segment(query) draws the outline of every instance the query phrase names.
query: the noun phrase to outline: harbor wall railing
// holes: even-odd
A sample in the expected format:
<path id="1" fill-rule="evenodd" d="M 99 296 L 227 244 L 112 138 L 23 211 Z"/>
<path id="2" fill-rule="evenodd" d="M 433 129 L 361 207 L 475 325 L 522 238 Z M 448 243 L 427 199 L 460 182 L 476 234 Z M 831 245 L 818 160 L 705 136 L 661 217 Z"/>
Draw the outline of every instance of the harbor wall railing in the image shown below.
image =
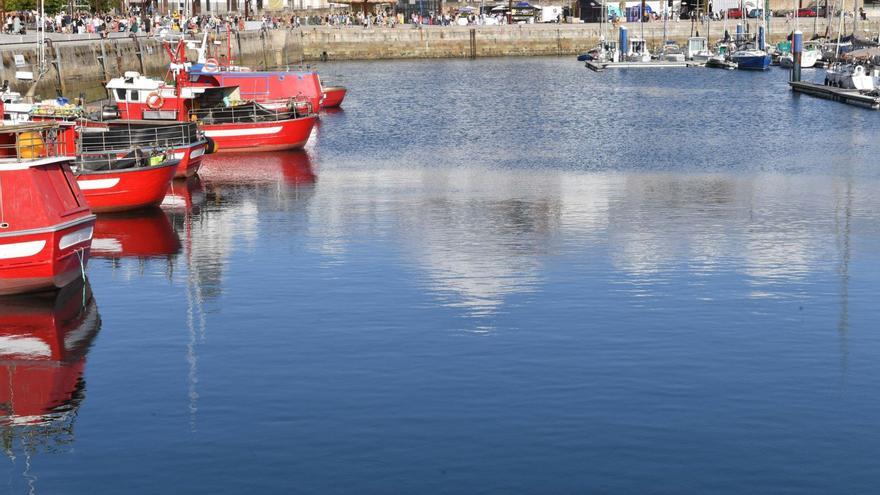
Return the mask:
<path id="1" fill-rule="evenodd" d="M 596 44 L 602 32 L 600 24 L 553 24 L 549 25 L 529 25 L 462 27 L 429 26 L 418 28 L 407 25 L 390 28 L 336 28 L 325 26 L 234 33 L 231 49 L 235 63 L 256 68 L 295 66 L 321 60 L 377 59 L 571 55 L 583 52 Z M 45 46 L 45 71 L 40 77 L 38 60 L 39 46 L 34 35 L 22 37 L 0 35 L 0 55 L 4 61 L 0 78 L 9 81 L 15 90 L 45 98 L 60 95 L 76 97 L 82 94 L 89 102 L 106 98 L 104 82 L 127 71 L 136 71 L 152 76 L 165 77 L 169 60 L 161 40 L 142 36 L 117 35 L 108 39 L 84 39 L 75 35 L 55 35 Z M 699 25 L 686 21 L 668 22 L 665 37 L 683 43 L 692 35 L 708 36 L 713 41 L 722 37 L 724 31 L 722 22 Z M 631 37 L 641 35 L 642 29 L 649 46 L 659 46 L 664 38 L 663 22 L 627 24 Z M 794 28 L 794 20 L 774 19 L 771 23 L 769 41 L 776 42 L 784 39 Z M 799 25 L 808 40 L 813 35 L 812 19 L 801 19 Z M 16 78 L 16 71 L 34 71 L 36 83 Z M 818 20 L 817 32 L 826 33 L 825 20 Z M 878 26 L 863 23 L 858 27 L 876 32 Z M 616 40 L 616 33 L 610 26 L 605 32 Z M 736 27 L 730 21 L 728 28 L 732 35 Z"/>

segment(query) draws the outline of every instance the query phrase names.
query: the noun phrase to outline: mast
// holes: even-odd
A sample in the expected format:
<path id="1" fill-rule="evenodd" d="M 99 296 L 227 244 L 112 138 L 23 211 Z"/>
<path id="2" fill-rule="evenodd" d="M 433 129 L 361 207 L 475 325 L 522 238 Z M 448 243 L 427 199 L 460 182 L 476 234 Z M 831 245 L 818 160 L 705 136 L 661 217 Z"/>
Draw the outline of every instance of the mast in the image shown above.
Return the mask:
<path id="1" fill-rule="evenodd" d="M 839 21 L 837 42 L 835 48 L 835 62 L 839 58 L 840 46 L 841 38 L 843 29 L 844 21 L 844 14 L 845 0 L 841 0 Z"/>
<path id="2" fill-rule="evenodd" d="M 852 28 L 853 44 L 855 44 L 855 38 L 859 19 L 858 6 L 858 0 L 854 0 L 853 5 L 853 23 Z"/>
<path id="3" fill-rule="evenodd" d="M 639 18 L 640 26 L 640 36 L 643 48 L 644 49 L 647 47 L 646 42 L 644 34 L 644 24 L 645 16 L 646 0 L 642 0 L 641 4 L 640 13 L 640 20 Z"/>
<path id="4" fill-rule="evenodd" d="M 668 3 L 664 1 L 663 5 L 664 7 L 664 12 L 663 35 L 663 48 L 665 48 L 667 40 L 667 33 Z"/>

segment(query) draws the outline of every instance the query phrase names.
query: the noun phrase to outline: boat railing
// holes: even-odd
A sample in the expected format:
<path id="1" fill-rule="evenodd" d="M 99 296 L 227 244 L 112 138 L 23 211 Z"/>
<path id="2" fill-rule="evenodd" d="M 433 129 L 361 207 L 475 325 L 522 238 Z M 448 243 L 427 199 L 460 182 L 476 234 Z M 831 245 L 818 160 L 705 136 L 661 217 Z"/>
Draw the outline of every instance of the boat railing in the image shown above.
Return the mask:
<path id="1" fill-rule="evenodd" d="M 7 161 L 22 161 L 35 160 L 43 158 L 67 156 L 75 146 L 73 135 L 62 130 L 56 122 L 36 122 L 30 123 L 26 122 L 13 125 L 0 126 L 0 159 Z"/>
<path id="2" fill-rule="evenodd" d="M 137 148 L 172 148 L 192 144 L 204 138 L 195 123 L 186 123 L 150 126 L 130 125 L 120 123 L 106 127 L 90 128 L 86 127 L 82 132 L 79 149 L 83 152 L 92 152 L 105 151 L 112 152 Z"/>
<path id="3" fill-rule="evenodd" d="M 313 113 L 311 105 L 307 102 L 303 105 L 296 101 L 280 100 L 281 106 L 270 105 L 266 103 L 246 102 L 238 104 L 224 105 L 195 109 L 190 112 L 190 119 L 209 125 L 214 124 L 233 123 L 237 124 L 267 122 L 289 120 L 310 115 Z"/>
<path id="4" fill-rule="evenodd" d="M 160 165 L 167 162 L 170 158 L 171 148 L 142 148 L 134 147 L 126 150 L 103 150 L 78 153 L 76 159 L 76 168 L 95 171 L 124 169 Z"/>

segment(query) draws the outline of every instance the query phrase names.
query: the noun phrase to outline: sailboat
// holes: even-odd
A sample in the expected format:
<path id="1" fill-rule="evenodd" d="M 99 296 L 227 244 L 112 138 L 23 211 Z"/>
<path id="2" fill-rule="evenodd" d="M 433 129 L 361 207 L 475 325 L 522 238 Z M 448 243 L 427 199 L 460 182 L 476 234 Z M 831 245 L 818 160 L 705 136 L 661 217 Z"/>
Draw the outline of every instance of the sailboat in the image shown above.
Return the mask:
<path id="1" fill-rule="evenodd" d="M 812 68 L 822 56 L 821 43 L 811 42 L 806 42 L 803 47 L 801 59 L 801 68 Z M 790 50 L 779 57 L 779 66 L 786 68 L 791 68 L 794 64 L 794 55 Z M 795 31 L 799 31 L 798 14 L 797 2 L 794 6 L 795 24 Z"/>
<path id="2" fill-rule="evenodd" d="M 752 45 L 748 43 L 743 46 L 732 53 L 730 57 L 731 61 L 736 63 L 737 69 L 744 70 L 765 70 L 769 68 L 772 58 L 765 49 L 765 45 L 764 37 L 766 22 L 766 18 L 762 13 L 762 24 L 759 29 L 756 43 Z"/>
<path id="3" fill-rule="evenodd" d="M 816 42 L 806 42 L 804 45 L 801 60 L 801 68 L 813 68 L 822 56 L 821 44 Z M 790 68 L 794 65 L 793 61 L 794 59 L 793 54 L 790 52 L 779 57 L 779 64 L 781 67 Z"/>
<path id="4" fill-rule="evenodd" d="M 873 91 L 880 86 L 880 69 L 868 62 L 854 60 L 850 63 L 836 62 L 826 70 L 824 85 L 847 89 L 855 89 L 863 91 Z M 841 53 L 841 38 L 843 27 L 843 20 L 845 1 L 841 1 L 840 18 L 838 32 L 838 38 L 834 55 L 834 60 L 839 60 Z"/>

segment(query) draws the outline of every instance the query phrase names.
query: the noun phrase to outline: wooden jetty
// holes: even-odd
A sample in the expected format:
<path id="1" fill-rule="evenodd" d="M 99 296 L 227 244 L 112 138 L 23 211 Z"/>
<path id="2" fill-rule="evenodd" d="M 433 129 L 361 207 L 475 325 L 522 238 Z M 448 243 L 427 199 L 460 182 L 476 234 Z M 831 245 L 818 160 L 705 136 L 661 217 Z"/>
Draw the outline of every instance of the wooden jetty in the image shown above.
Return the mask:
<path id="1" fill-rule="evenodd" d="M 792 81 L 788 83 L 794 92 L 803 93 L 813 96 L 843 103 L 876 110 L 880 109 L 880 97 L 875 93 L 871 94 L 854 89 L 844 89 L 808 82 Z"/>
<path id="2" fill-rule="evenodd" d="M 596 72 L 601 72 L 607 69 L 647 68 L 681 68 L 702 66 L 703 64 L 691 61 L 678 62 L 670 61 L 631 62 L 606 62 L 586 61 L 584 66 Z"/>

